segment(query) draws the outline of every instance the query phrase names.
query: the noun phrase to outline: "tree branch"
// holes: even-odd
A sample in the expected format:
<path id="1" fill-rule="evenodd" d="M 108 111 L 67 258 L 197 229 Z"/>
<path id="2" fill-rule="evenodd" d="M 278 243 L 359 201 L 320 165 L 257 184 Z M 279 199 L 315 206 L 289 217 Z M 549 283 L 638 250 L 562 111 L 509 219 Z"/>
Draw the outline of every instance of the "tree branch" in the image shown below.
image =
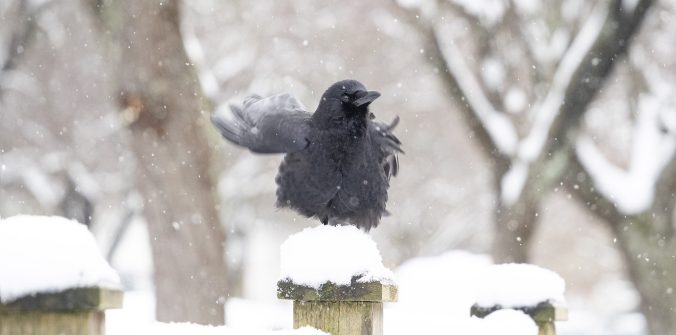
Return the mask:
<path id="1" fill-rule="evenodd" d="M 564 187 L 584 206 L 592 213 L 603 221 L 609 223 L 617 221 L 621 216 L 615 205 L 596 189 L 592 176 L 587 171 L 576 154 L 572 153 L 570 159 L 570 161 L 561 179 Z"/>
<path id="2" fill-rule="evenodd" d="M 477 115 L 482 114 L 475 111 L 475 107 L 472 103 L 478 103 L 484 110 L 489 110 L 482 115 L 491 115 L 495 112 L 490 103 L 473 76 L 466 84 L 471 86 L 475 93 L 473 102 L 466 98 L 466 93 L 460 85 L 457 77 L 452 73 L 441 46 L 434 25 L 412 10 L 401 8 L 394 0 L 391 7 L 392 11 L 418 33 L 424 45 L 428 59 L 437 70 L 442 73 L 442 82 L 457 102 L 457 105 L 465 118 L 470 128 L 485 152 L 497 159 L 505 165 L 508 164 L 508 156 L 497 147 L 495 141 L 496 134 L 491 134 L 483 124 L 483 120 Z"/>
<path id="3" fill-rule="evenodd" d="M 19 0 L 16 16 L 17 16 L 16 22 L 22 22 L 17 27 L 11 34 L 8 45 L 6 47 L 7 51 L 4 56 L 0 58 L 0 101 L 4 95 L 3 82 L 7 74 L 15 70 L 21 57 L 27 50 L 31 40 L 38 28 L 38 18 L 41 13 L 53 3 L 53 1 L 47 1 L 36 6 L 32 7 L 28 0 Z"/>
<path id="4" fill-rule="evenodd" d="M 456 91 L 461 92 L 461 98 L 469 106 L 469 110 L 474 114 L 473 116 L 482 126 L 491 140 L 493 146 L 502 154 L 506 156 L 511 156 L 515 153 L 518 142 L 518 136 L 514 127 L 509 118 L 502 113 L 495 110 L 482 88 L 467 64 L 464 62 L 462 54 L 451 38 L 448 43 L 443 43 L 437 29 L 433 27 L 432 31 L 435 43 L 445 65 L 445 73 L 452 78 L 453 84 L 458 87 Z"/>
<path id="5" fill-rule="evenodd" d="M 676 207 L 676 202 L 674 198 L 676 194 L 676 155 L 674 155 L 662 171 L 657 181 L 655 189 L 655 202 L 652 207 L 654 211 L 659 211 L 665 219 L 658 223 L 657 231 L 668 239 L 673 241 L 676 230 L 676 221 L 673 216 L 674 210 Z"/>
<path id="6" fill-rule="evenodd" d="M 538 107 L 535 121 L 528 136 L 519 143 L 518 135 L 514 126 L 507 116 L 495 110 L 472 72 L 464 62 L 464 57 L 451 38 L 443 42 L 439 30 L 433 19 L 426 20 L 396 5 L 395 10 L 420 33 L 431 54 L 430 59 L 442 71 L 444 82 L 455 98 L 461 102 L 460 109 L 485 150 L 492 155 L 499 158 L 496 171 L 502 201 L 509 204 L 517 202 L 525 188 L 531 187 L 546 190 L 553 181 L 559 179 L 565 164 L 548 164 L 551 155 L 569 157 L 582 115 L 609 74 L 616 59 L 626 52 L 629 40 L 641 22 L 653 0 L 641 0 L 630 16 L 621 11 L 622 0 L 615 0 L 609 5 L 598 5 L 578 33 L 556 70 L 548 93 Z M 556 171 L 545 171 L 554 165 Z"/>
<path id="7" fill-rule="evenodd" d="M 560 91 L 559 82 L 567 83 L 562 99 L 558 99 L 558 93 L 554 92 L 552 99 L 546 98 L 543 108 L 552 108 L 557 112 L 552 116 L 545 116 L 547 123 L 551 124 L 546 133 L 535 136 L 531 139 L 527 139 L 519 155 L 528 159 L 534 159 L 536 154 L 542 157 L 548 152 L 553 152 L 558 147 L 568 145 L 574 140 L 582 116 L 608 76 L 618 58 L 626 53 L 631 38 L 636 32 L 653 0 L 641 0 L 632 14 L 628 17 L 622 10 L 622 0 L 616 0 L 611 3 L 605 20 L 593 42 L 590 49 L 583 53 L 583 57 L 577 62 L 575 55 L 565 56 L 559 67 L 559 78 L 555 77 L 552 89 Z M 585 28 L 595 21 L 586 23 L 576 39 L 582 39 L 581 44 L 585 42 L 585 34 L 593 32 L 594 27 Z M 598 20 L 602 9 L 595 9 L 590 20 Z M 569 52 L 581 53 L 573 42 Z M 572 58 L 570 62 L 578 65 L 572 68 L 574 64 L 565 64 L 568 57 Z"/>
<path id="8" fill-rule="evenodd" d="M 541 105 L 544 110 L 536 124 L 540 124 L 522 143 L 519 149 L 519 159 L 531 163 L 535 171 L 530 171 L 527 183 L 544 189 L 548 186 L 542 181 L 543 170 L 551 156 L 560 155 L 571 156 L 582 117 L 587 108 L 608 77 L 617 59 L 625 54 L 631 38 L 637 30 L 653 0 L 641 0 L 632 15 L 627 16 L 621 11 L 622 0 L 614 0 L 607 11 L 604 7 L 597 7 L 578 34 L 559 66 L 549 93 Z M 596 26 L 602 18 L 606 17 L 599 31 Z M 591 34 L 595 37 L 592 41 L 588 38 Z M 550 182 L 559 178 L 549 178 Z M 563 88 L 566 92 L 557 92 Z"/>
<path id="9" fill-rule="evenodd" d="M 561 110 L 565 103 L 568 93 L 576 81 L 575 74 L 586 73 L 578 71 L 591 51 L 602 29 L 607 12 L 603 5 L 598 5 L 587 20 L 568 50 L 564 55 L 554 75 L 548 92 L 543 101 L 536 106 L 537 113 L 530 133 L 523 141 L 519 150 L 519 158 L 528 162 L 534 161 L 542 152 L 549 136 L 552 131 L 556 131 L 553 127 L 557 118 L 562 118 L 569 115 L 563 114 Z M 564 125 L 560 122 L 559 127 Z"/>
<path id="10" fill-rule="evenodd" d="M 585 169 L 589 173 L 598 189 L 606 198 L 611 199 L 615 202 L 620 212 L 627 215 L 639 214 L 651 208 L 657 199 L 656 190 L 658 186 L 664 187 L 659 181 L 671 160 L 675 159 L 676 141 L 675 135 L 664 131 L 661 118 L 664 108 L 660 100 L 666 92 L 652 92 L 656 95 L 642 94 L 637 105 L 637 119 L 634 126 L 631 152 L 627 171 L 617 167 L 605 159 L 590 139 L 585 136 L 580 137 L 577 142 L 577 156 Z"/>

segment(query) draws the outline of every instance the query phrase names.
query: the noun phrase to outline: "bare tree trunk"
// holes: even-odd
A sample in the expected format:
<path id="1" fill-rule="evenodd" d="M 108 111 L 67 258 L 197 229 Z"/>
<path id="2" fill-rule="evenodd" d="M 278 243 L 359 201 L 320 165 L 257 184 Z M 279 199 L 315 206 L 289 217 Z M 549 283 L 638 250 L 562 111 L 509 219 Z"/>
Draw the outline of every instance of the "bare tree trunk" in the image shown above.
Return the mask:
<path id="1" fill-rule="evenodd" d="M 224 254 L 225 232 L 219 222 L 214 187 L 215 183 L 210 176 L 211 149 L 206 139 L 208 122 L 202 107 L 202 96 L 195 71 L 185 53 L 180 31 L 179 1 L 141 1 L 129 0 L 94 4 L 110 40 L 112 58 L 118 58 L 115 76 L 119 87 L 117 99 L 123 117 L 129 124 L 132 136 L 131 144 L 137 160 L 138 187 L 145 200 L 143 212 L 148 225 L 153 255 L 157 318 L 161 321 L 186 321 L 204 324 L 224 324 L 224 302 L 227 295 Z"/>
<path id="2" fill-rule="evenodd" d="M 655 335 L 672 334 L 676 329 L 676 241 L 673 236 L 667 237 L 656 232 L 654 228 L 657 220 L 661 220 L 652 213 L 646 213 L 642 215 L 626 217 L 611 224 L 629 271 L 630 276 L 641 298 L 641 310 L 645 316 L 650 333 Z M 674 215 L 671 210 L 668 215 Z"/>
<path id="3" fill-rule="evenodd" d="M 676 224 L 674 216 L 676 185 L 676 157 L 673 157 L 670 163 L 666 166 L 657 182 L 655 192 L 655 201 L 650 209 L 643 213 L 637 215 L 625 216 L 615 213 L 616 220 L 609 221 L 619 243 L 620 249 L 628 266 L 629 274 L 641 297 L 641 310 L 646 318 L 650 333 L 655 335 L 673 333 L 676 329 L 676 237 L 674 231 Z"/>
<path id="4" fill-rule="evenodd" d="M 498 199 L 498 203 L 495 207 L 495 234 L 493 239 L 492 252 L 492 257 L 496 263 L 511 263 L 509 262 L 523 263 L 527 262 L 531 238 L 538 220 L 537 212 L 539 208 L 539 201 L 533 201 L 522 198 L 514 204 L 508 206 Z"/>
<path id="5" fill-rule="evenodd" d="M 615 205 L 595 190 L 593 182 L 578 160 L 574 160 L 563 179 L 565 185 L 576 198 L 611 227 L 628 269 L 629 275 L 641 298 L 641 310 L 645 317 L 651 334 L 657 335 L 672 334 L 676 327 L 676 243 L 674 215 L 674 208 L 676 201 L 672 196 L 676 191 L 676 159 L 672 159 L 659 180 L 655 196 L 656 201 L 651 208 L 643 213 L 634 215 L 624 215 L 619 212 Z"/>

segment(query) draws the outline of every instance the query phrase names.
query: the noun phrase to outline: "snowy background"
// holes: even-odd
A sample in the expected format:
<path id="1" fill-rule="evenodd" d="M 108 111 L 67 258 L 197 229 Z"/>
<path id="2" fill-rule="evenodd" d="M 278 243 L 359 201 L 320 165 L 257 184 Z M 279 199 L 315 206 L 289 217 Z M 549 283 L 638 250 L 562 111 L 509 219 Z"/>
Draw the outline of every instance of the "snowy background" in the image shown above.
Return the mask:
<path id="1" fill-rule="evenodd" d="M 565 279 L 570 320 L 559 324 L 560 334 L 649 334 L 645 310 L 672 308 L 660 317 L 676 320 L 676 246 L 673 215 L 676 169 L 674 155 L 676 64 L 676 1 L 537 1 L 528 0 L 436 1 L 243 1 L 197 0 L 178 2 L 181 40 L 162 55 L 186 54 L 185 65 L 197 78 L 202 101 L 194 118 L 223 110 L 248 94 L 293 93 L 312 111 L 324 89 L 335 81 L 351 77 L 384 94 L 371 107 L 379 121 L 402 117 L 396 133 L 404 144 L 400 175 L 392 181 L 388 208 L 391 214 L 371 233 L 386 265 L 402 287 L 400 308 L 387 307 L 385 315 L 429 319 L 440 327 L 451 328 L 444 312 L 460 313 L 467 305 L 462 288 L 473 284 L 468 275 L 493 262 L 523 260 L 555 271 Z M 126 59 L 125 47 L 156 58 L 153 49 L 130 38 L 153 12 L 108 1 L 0 0 L 0 218 L 20 214 L 63 215 L 89 224 L 103 254 L 119 273 L 127 293 L 124 310 L 110 317 L 153 319 L 158 298 L 154 270 L 170 256 L 153 258 L 154 242 L 174 241 L 150 226 L 180 233 L 188 230 L 183 221 L 147 213 L 151 199 L 167 209 L 181 207 L 174 201 L 151 194 L 148 185 L 157 188 L 185 181 L 169 173 L 166 180 L 146 178 L 148 154 L 158 145 L 137 130 L 146 127 L 119 89 L 117 61 Z M 210 150 L 208 166 L 224 236 L 223 257 L 227 274 L 223 303 L 228 327 L 278 329 L 290 327 L 290 304 L 276 300 L 276 283 L 280 274 L 280 247 L 287 237 L 317 223 L 274 208 L 274 178 L 281 156 L 258 156 L 222 142 L 214 130 L 206 126 L 197 129 Z M 648 240 L 636 240 L 631 230 L 638 225 L 651 227 Z M 416 306 L 434 300 L 438 314 L 416 312 Z M 200 222 L 199 214 L 188 208 L 186 216 Z M 160 159 L 152 168 L 172 165 Z M 176 3 L 147 1 L 160 7 Z M 626 29 L 610 30 L 608 21 Z"/>

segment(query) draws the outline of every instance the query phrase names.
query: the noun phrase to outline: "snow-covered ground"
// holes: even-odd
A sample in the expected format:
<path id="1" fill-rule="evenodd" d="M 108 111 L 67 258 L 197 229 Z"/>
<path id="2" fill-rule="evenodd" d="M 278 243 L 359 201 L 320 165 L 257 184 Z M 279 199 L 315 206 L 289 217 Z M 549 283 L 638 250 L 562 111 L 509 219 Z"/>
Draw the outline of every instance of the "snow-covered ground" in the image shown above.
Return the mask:
<path id="1" fill-rule="evenodd" d="M 386 304 L 384 315 L 384 332 L 389 335 L 410 334 L 414 332 L 421 332 L 427 334 L 447 334 L 451 333 L 474 334 L 495 334 L 498 329 L 501 334 L 511 334 L 518 335 L 537 334 L 537 328 L 532 320 L 522 312 L 511 310 L 504 310 L 492 314 L 484 320 L 469 316 L 469 309 L 474 299 L 472 284 L 474 276 L 491 264 L 487 257 L 459 251 L 453 251 L 438 257 L 423 258 L 410 261 L 400 267 L 396 273 L 400 296 L 399 302 Z M 226 327 L 215 328 L 180 325 L 170 330 L 176 332 L 181 330 L 188 331 L 192 334 L 214 334 L 219 331 L 223 334 L 288 334 L 283 332 L 270 332 L 270 330 L 290 329 L 292 325 L 292 306 L 290 302 L 271 300 L 266 302 L 235 298 L 230 298 L 226 305 Z M 111 310 L 107 312 L 107 333 L 111 335 L 136 334 L 153 334 L 166 329 L 167 325 L 155 323 L 153 317 L 154 300 L 152 294 L 147 292 L 128 292 L 125 299 L 125 307 L 120 310 Z M 315 334 L 310 331 L 292 334 Z"/>
<path id="2" fill-rule="evenodd" d="M 413 258 L 394 270 L 394 279 L 399 287 L 399 302 L 385 304 L 384 321 L 385 333 L 389 335 L 410 334 L 415 331 L 428 334 L 457 332 L 465 334 L 478 333 L 500 323 L 501 334 L 510 333 L 504 321 L 498 320 L 502 317 L 512 319 L 514 329 L 528 328 L 526 320 L 512 313 L 508 316 L 495 316 L 483 322 L 469 317 L 470 307 L 482 293 L 482 277 L 486 278 L 486 271 L 502 271 L 492 267 L 493 262 L 489 256 L 461 251 L 450 251 L 437 256 Z M 639 313 L 625 311 L 626 307 L 636 305 L 635 294 L 628 283 L 609 281 L 602 291 L 595 291 L 591 300 L 575 296 L 566 296 L 569 313 L 569 321 L 557 322 L 557 334 L 562 335 L 580 335 L 587 334 L 610 335 L 645 335 L 645 321 Z M 281 301 L 276 298 L 272 284 L 267 283 L 258 290 L 269 292 L 264 298 L 258 295 L 254 298 L 231 297 L 226 304 L 226 321 L 229 331 L 254 332 L 287 329 L 292 327 L 292 304 L 288 301 Z M 154 299 L 151 288 L 144 285 L 141 290 L 126 292 L 124 309 L 107 311 L 108 334 L 128 334 L 128 324 L 148 325 L 153 321 Z M 546 286 L 545 295 L 556 296 L 563 290 L 563 284 L 555 273 L 548 274 L 540 272 L 551 284 Z M 116 263 L 120 266 L 122 278 L 131 278 L 138 268 L 124 264 L 128 258 L 121 256 Z M 131 237 L 123 243 L 120 250 L 134 250 Z M 269 246 L 271 254 L 281 243 Z M 606 308 L 600 309 L 595 304 L 600 301 Z M 330 244 L 333 248 L 343 249 L 342 245 Z M 144 277 L 149 274 L 145 271 L 140 274 Z"/>
<path id="3" fill-rule="evenodd" d="M 303 327 L 299 329 L 289 329 L 273 331 L 261 331 L 236 329 L 226 326 L 208 326 L 186 323 L 172 323 L 151 322 L 143 324 L 127 324 L 121 327 L 116 328 L 113 331 L 107 330 L 107 334 L 132 335 L 184 335 L 188 334 L 193 335 L 328 335 L 326 333 L 311 327 Z"/>
<path id="4" fill-rule="evenodd" d="M 469 309 L 476 297 L 473 290 L 475 275 L 487 269 L 492 262 L 488 256 L 473 254 L 462 251 L 451 251 L 438 256 L 417 258 L 409 261 L 395 270 L 395 277 L 399 287 L 399 302 L 385 304 L 384 320 L 385 333 L 389 335 L 408 334 L 419 332 L 427 334 L 442 333 L 449 334 L 451 330 L 466 330 L 473 327 L 490 329 L 491 325 L 479 324 L 469 317 Z M 600 314 L 585 300 L 574 297 L 567 297 L 569 310 L 569 321 L 557 322 L 557 334 L 562 335 L 611 334 L 634 335 L 645 334 L 645 321 L 640 313 L 625 313 L 610 317 Z M 231 330 L 245 331 L 256 331 L 286 329 L 292 328 L 292 304 L 287 301 L 279 301 L 273 295 L 266 301 L 252 299 L 232 298 L 226 302 L 226 323 Z M 150 324 L 153 320 L 154 298 L 151 292 L 145 291 L 126 292 L 124 309 L 118 310 L 107 311 L 107 328 L 110 335 L 125 334 L 125 324 Z M 617 306 L 630 304 L 631 296 L 626 293 L 630 289 L 625 285 L 618 283 L 607 286 L 607 292 L 598 292 L 598 299 Z"/>
<path id="5" fill-rule="evenodd" d="M 530 317 L 519 311 L 503 310 L 483 319 L 470 317 L 469 310 L 479 297 L 485 302 L 491 302 L 485 293 L 489 292 L 497 297 L 496 303 L 513 306 L 535 305 L 542 301 L 554 301 L 563 304 L 564 280 L 553 272 L 531 265 L 493 265 L 489 257 L 458 251 L 450 252 L 440 256 L 415 259 L 403 264 L 394 274 L 383 266 L 378 248 L 369 235 L 351 226 L 317 226 L 292 235 L 281 245 L 281 264 L 280 279 L 316 287 L 327 281 L 348 285 L 353 277 L 399 283 L 400 299 L 398 303 L 387 304 L 384 317 L 384 329 L 387 334 L 394 335 L 421 332 L 428 334 L 495 334 L 498 330 L 502 334 L 537 335 L 537 327 Z M 245 334 L 292 328 L 291 303 L 278 301 L 260 302 L 235 298 L 229 299 L 226 308 L 226 328 L 201 327 L 188 325 L 171 325 L 155 323 L 152 319 L 152 295 L 130 291 L 124 310 L 108 312 L 108 334 L 130 334 L 143 328 L 145 333 L 154 333 L 173 326 L 172 331 L 182 330 L 200 334 L 210 334 L 214 332 Z M 483 286 L 490 290 L 481 290 Z"/>
<path id="6" fill-rule="evenodd" d="M 595 313 L 578 298 L 564 299 L 564 280 L 555 273 L 532 265 L 520 264 L 494 265 L 488 256 L 459 251 L 450 251 L 438 256 L 415 258 L 404 263 L 393 272 L 384 267 L 377 246 L 370 236 L 353 227 L 330 227 L 318 226 L 293 235 L 281 245 L 281 278 L 313 286 L 326 281 L 346 283 L 354 276 L 397 283 L 399 287 L 399 302 L 385 304 L 384 331 L 389 335 L 409 334 L 413 332 L 436 333 L 493 334 L 498 328 L 501 334 L 537 334 L 535 325 L 529 317 L 519 311 L 505 310 L 484 319 L 469 317 L 472 304 L 514 306 L 533 305 L 546 300 L 561 304 L 568 299 L 570 307 L 570 321 L 558 323 L 559 333 L 564 335 L 583 334 L 616 334 L 637 335 L 645 332 L 645 320 L 637 313 L 621 314 L 614 310 L 611 322 Z M 103 258 L 91 233 L 82 224 L 59 217 L 17 216 L 0 220 L 0 301 L 6 302 L 28 294 L 56 291 L 73 287 L 102 286 L 120 286 L 119 277 Z M 208 327 L 185 324 L 162 324 L 154 321 L 154 298 L 149 285 L 139 285 L 139 290 L 126 292 L 124 309 L 107 311 L 107 332 L 112 335 L 189 333 L 194 334 L 276 334 L 317 335 L 322 333 L 312 329 L 292 330 L 292 308 L 290 302 L 277 300 L 273 293 L 267 300 L 256 300 L 230 297 L 226 306 L 226 327 Z M 624 294 L 628 290 L 619 283 L 599 293 L 599 299 L 615 305 L 632 305 L 634 297 Z M 122 268 L 123 277 L 134 283 L 140 267 L 128 265 Z M 142 277 L 149 274 L 145 271 L 140 271 Z"/>

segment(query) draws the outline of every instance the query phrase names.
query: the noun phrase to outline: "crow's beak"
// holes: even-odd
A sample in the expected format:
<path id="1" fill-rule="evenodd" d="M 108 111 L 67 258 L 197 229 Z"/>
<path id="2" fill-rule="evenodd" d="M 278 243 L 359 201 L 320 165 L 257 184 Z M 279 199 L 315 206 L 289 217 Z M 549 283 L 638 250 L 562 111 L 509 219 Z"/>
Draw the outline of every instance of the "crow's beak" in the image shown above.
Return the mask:
<path id="1" fill-rule="evenodd" d="M 369 104 L 379 97 L 381 95 L 379 92 L 375 91 L 368 91 L 364 96 L 359 98 L 353 102 L 353 105 L 357 107 L 361 107 L 360 106 Z"/>

